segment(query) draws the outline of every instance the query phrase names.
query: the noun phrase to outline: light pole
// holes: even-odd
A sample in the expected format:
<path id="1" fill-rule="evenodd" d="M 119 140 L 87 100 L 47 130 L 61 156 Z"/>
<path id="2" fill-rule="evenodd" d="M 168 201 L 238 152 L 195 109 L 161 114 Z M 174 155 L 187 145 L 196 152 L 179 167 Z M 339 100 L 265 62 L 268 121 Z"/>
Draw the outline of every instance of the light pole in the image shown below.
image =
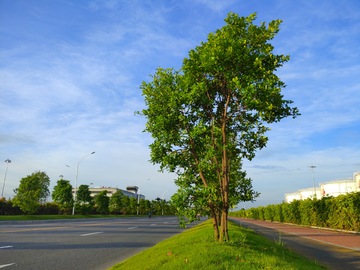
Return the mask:
<path id="1" fill-rule="evenodd" d="M 71 167 L 67 165 L 66 166 L 74 170 L 76 174 L 75 184 L 74 195 L 74 203 L 72 213 L 73 216 L 75 213 L 75 209 L 76 195 L 77 187 L 78 171 L 80 162 L 85 158 L 90 155 L 94 154 L 95 152 L 95 151 L 91 153 L 84 156 L 78 160 L 77 165 L 76 171 Z"/>
<path id="2" fill-rule="evenodd" d="M 165 191 L 162 195 L 162 199 L 164 202 L 164 197 L 165 193 L 169 191 L 168 189 L 167 191 Z M 162 206 L 162 215 L 164 215 L 163 205 Z M 163 204 L 165 203 L 161 203 Z"/>
<path id="3" fill-rule="evenodd" d="M 7 159 L 6 161 L 5 159 L 6 165 L 7 163 L 6 167 L 4 179 L 3 184 L 1 196 L 2 199 L 3 197 L 3 196 L 5 184 L 6 177 L 8 168 L 8 164 L 11 163 L 11 160 Z"/>
<path id="4" fill-rule="evenodd" d="M 316 194 L 315 182 L 314 177 L 314 168 L 316 168 L 316 166 L 310 166 L 308 167 L 312 168 L 313 181 L 314 189 L 314 193 L 315 199 L 317 197 Z"/>
<path id="5" fill-rule="evenodd" d="M 141 184 L 145 182 L 150 180 L 151 179 L 146 179 L 148 180 L 145 180 L 139 184 L 138 195 L 138 200 L 137 205 L 138 203 L 137 212 L 137 216 L 139 212 L 139 206 L 140 192 L 140 188 Z"/>

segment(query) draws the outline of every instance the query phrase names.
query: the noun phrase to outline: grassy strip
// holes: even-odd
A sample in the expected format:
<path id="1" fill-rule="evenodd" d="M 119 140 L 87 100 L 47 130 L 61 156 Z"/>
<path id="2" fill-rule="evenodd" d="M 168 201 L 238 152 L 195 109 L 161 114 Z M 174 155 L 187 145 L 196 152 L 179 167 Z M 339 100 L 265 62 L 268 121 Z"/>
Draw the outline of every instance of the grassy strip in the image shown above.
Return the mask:
<path id="1" fill-rule="evenodd" d="M 284 248 L 282 243 L 274 243 L 258 235 L 251 230 L 243 228 L 229 220 L 229 233 L 231 241 L 226 243 L 214 242 L 211 219 L 201 224 L 180 234 L 166 240 L 146 250 L 111 268 L 111 270 L 122 269 L 182 269 L 275 269 L 281 270 L 285 269 L 289 270 L 294 269 L 324 269 L 323 267 Z"/>
<path id="2" fill-rule="evenodd" d="M 17 220 L 37 220 L 58 219 L 70 219 L 89 218 L 102 218 L 123 217 L 148 217 L 148 215 L 73 215 L 24 215 L 18 215 L 14 216 L 0 216 L 0 221 Z"/>

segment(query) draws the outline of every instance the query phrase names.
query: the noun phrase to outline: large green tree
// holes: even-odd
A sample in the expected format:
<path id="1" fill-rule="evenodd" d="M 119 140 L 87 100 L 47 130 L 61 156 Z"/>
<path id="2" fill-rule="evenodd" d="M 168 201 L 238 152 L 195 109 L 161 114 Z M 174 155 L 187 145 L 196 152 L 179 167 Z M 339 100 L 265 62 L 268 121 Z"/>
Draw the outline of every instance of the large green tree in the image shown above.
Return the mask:
<path id="1" fill-rule="evenodd" d="M 97 211 L 101 213 L 108 214 L 109 210 L 109 203 L 110 199 L 107 195 L 107 190 L 102 190 L 95 198 L 95 203 L 97 207 Z"/>
<path id="2" fill-rule="evenodd" d="M 54 189 L 52 193 L 52 199 L 56 202 L 59 207 L 60 210 L 63 211 L 72 207 L 74 202 L 73 196 L 72 193 L 72 185 L 71 185 L 69 180 L 68 180 L 61 179 L 57 181 L 57 185 L 53 187 L 55 188 Z"/>
<path id="3" fill-rule="evenodd" d="M 123 198 L 124 196 L 120 189 L 118 191 L 113 194 L 110 199 L 109 204 L 109 211 L 112 213 L 119 213 L 122 211 L 123 207 Z"/>
<path id="4" fill-rule="evenodd" d="M 42 171 L 37 171 L 20 180 L 19 188 L 14 189 L 15 195 L 13 201 L 14 206 L 18 206 L 23 211 L 28 214 L 34 213 L 38 208 L 40 203 L 45 202 L 50 193 L 48 188 L 50 183 L 50 179 L 46 173 Z"/>
<path id="5" fill-rule="evenodd" d="M 77 191 L 76 202 L 76 210 L 80 212 L 80 213 L 84 215 L 89 213 L 92 209 L 94 205 L 94 201 L 92 197 L 91 196 L 91 192 L 89 189 L 89 185 L 80 185 Z"/>
<path id="6" fill-rule="evenodd" d="M 232 174 L 232 164 L 240 164 L 242 159 L 246 158 L 250 160 L 255 156 L 255 152 L 265 146 L 268 138 L 264 134 L 270 129 L 266 124 L 277 122 L 286 117 L 298 115 L 298 110 L 290 106 L 292 100 L 285 100 L 281 92 L 285 85 L 276 74 L 277 69 L 291 58 L 287 56 L 273 54 L 273 47 L 270 42 L 279 31 L 281 20 L 273 20 L 266 26 L 264 22 L 259 25 L 252 24 L 256 17 L 256 13 L 246 17 L 240 17 L 236 14 L 230 12 L 225 20 L 225 26 L 208 35 L 207 40 L 189 52 L 189 57 L 184 59 L 180 70 L 158 68 L 151 82 L 143 82 L 141 87 L 147 108 L 140 113 L 148 119 L 145 130 L 151 134 L 155 141 L 150 145 L 152 162 L 160 164 L 161 169 L 198 179 L 202 182 L 203 196 L 210 194 L 207 204 L 213 220 L 215 240 L 228 240 L 227 225 L 227 214 L 231 205 L 229 193 L 235 183 L 229 178 Z M 215 203 L 221 206 L 221 225 L 219 230 Z M 222 204 L 216 203 L 219 198 Z"/>

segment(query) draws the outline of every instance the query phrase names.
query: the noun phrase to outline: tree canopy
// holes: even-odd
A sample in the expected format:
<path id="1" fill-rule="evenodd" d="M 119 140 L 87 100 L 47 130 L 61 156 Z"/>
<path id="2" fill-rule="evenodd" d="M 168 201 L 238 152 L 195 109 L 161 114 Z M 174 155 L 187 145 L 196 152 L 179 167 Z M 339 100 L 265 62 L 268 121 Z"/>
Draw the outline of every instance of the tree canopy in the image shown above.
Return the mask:
<path id="1" fill-rule="evenodd" d="M 54 190 L 52 193 L 52 198 L 58 205 L 60 209 L 60 210 L 64 210 L 68 209 L 72 207 L 74 202 L 72 192 L 72 185 L 71 185 L 69 180 L 68 180 L 61 179 L 57 181 L 57 185 L 55 187 L 54 185 Z"/>
<path id="2" fill-rule="evenodd" d="M 108 214 L 109 210 L 109 203 L 110 199 L 107 195 L 107 190 L 103 190 L 97 195 L 96 195 L 95 199 L 95 203 L 97 207 L 97 210 L 98 212 Z"/>
<path id="3" fill-rule="evenodd" d="M 94 202 L 92 196 L 91 198 L 91 193 L 88 185 L 80 185 L 77 191 L 76 202 L 76 209 L 82 214 L 88 214 L 91 210 L 93 208 Z"/>
<path id="4" fill-rule="evenodd" d="M 20 207 L 21 210 L 29 214 L 34 213 L 38 208 L 40 203 L 45 202 L 50 193 L 48 188 L 50 183 L 50 179 L 46 173 L 42 171 L 37 171 L 28 176 L 21 179 L 20 183 L 18 188 L 14 189 L 15 195 L 13 199 L 13 205 Z"/>
<path id="5" fill-rule="evenodd" d="M 109 211 L 113 213 L 120 213 L 122 210 L 124 205 L 123 202 L 123 198 L 124 196 L 121 190 L 119 190 L 112 194 L 112 195 L 109 202 Z"/>
<path id="6" fill-rule="evenodd" d="M 267 26 L 263 22 L 259 26 L 252 23 L 256 18 L 256 13 L 245 18 L 230 12 L 225 20 L 226 25 L 214 32 L 209 34 L 206 41 L 190 51 L 188 57 L 184 59 L 180 70 L 158 68 L 150 82 L 143 82 L 141 86 L 145 100 L 146 109 L 141 112 L 147 119 L 145 131 L 150 132 L 155 141 L 150 145 L 152 162 L 160 164 L 161 169 L 176 172 L 184 179 L 201 182 L 202 197 L 207 199 L 207 206 L 213 219 L 215 239 L 227 240 L 227 214 L 231 203 L 229 195 L 237 182 L 232 180 L 234 174 L 241 166 L 241 160 L 245 158 L 251 161 L 257 150 L 265 147 L 268 139 L 265 135 L 269 128 L 266 124 L 277 122 L 288 116 L 295 118 L 299 114 L 297 109 L 290 106 L 293 101 L 285 99 L 280 90 L 286 86 L 275 73 L 291 57 L 273 54 L 273 47 L 270 42 L 279 31 L 281 20 L 273 20 Z M 221 228 L 218 232 L 216 207 L 221 207 Z"/>

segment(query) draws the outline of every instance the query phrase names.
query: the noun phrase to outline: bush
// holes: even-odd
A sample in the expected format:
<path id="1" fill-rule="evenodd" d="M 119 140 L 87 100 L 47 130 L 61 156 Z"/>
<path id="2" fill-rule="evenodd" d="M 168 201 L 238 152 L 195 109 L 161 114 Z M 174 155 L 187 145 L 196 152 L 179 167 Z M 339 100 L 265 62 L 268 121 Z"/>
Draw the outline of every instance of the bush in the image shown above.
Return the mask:
<path id="1" fill-rule="evenodd" d="M 241 210 L 229 213 L 230 216 L 249 218 L 260 220 L 266 220 L 284 222 L 312 226 L 327 227 L 337 229 L 360 231 L 360 192 L 354 192 L 344 195 L 340 195 L 336 197 L 332 197 L 330 196 L 319 199 L 313 198 L 309 198 L 305 200 L 295 200 L 290 203 L 282 202 L 282 204 L 263 206 L 246 210 Z"/>

